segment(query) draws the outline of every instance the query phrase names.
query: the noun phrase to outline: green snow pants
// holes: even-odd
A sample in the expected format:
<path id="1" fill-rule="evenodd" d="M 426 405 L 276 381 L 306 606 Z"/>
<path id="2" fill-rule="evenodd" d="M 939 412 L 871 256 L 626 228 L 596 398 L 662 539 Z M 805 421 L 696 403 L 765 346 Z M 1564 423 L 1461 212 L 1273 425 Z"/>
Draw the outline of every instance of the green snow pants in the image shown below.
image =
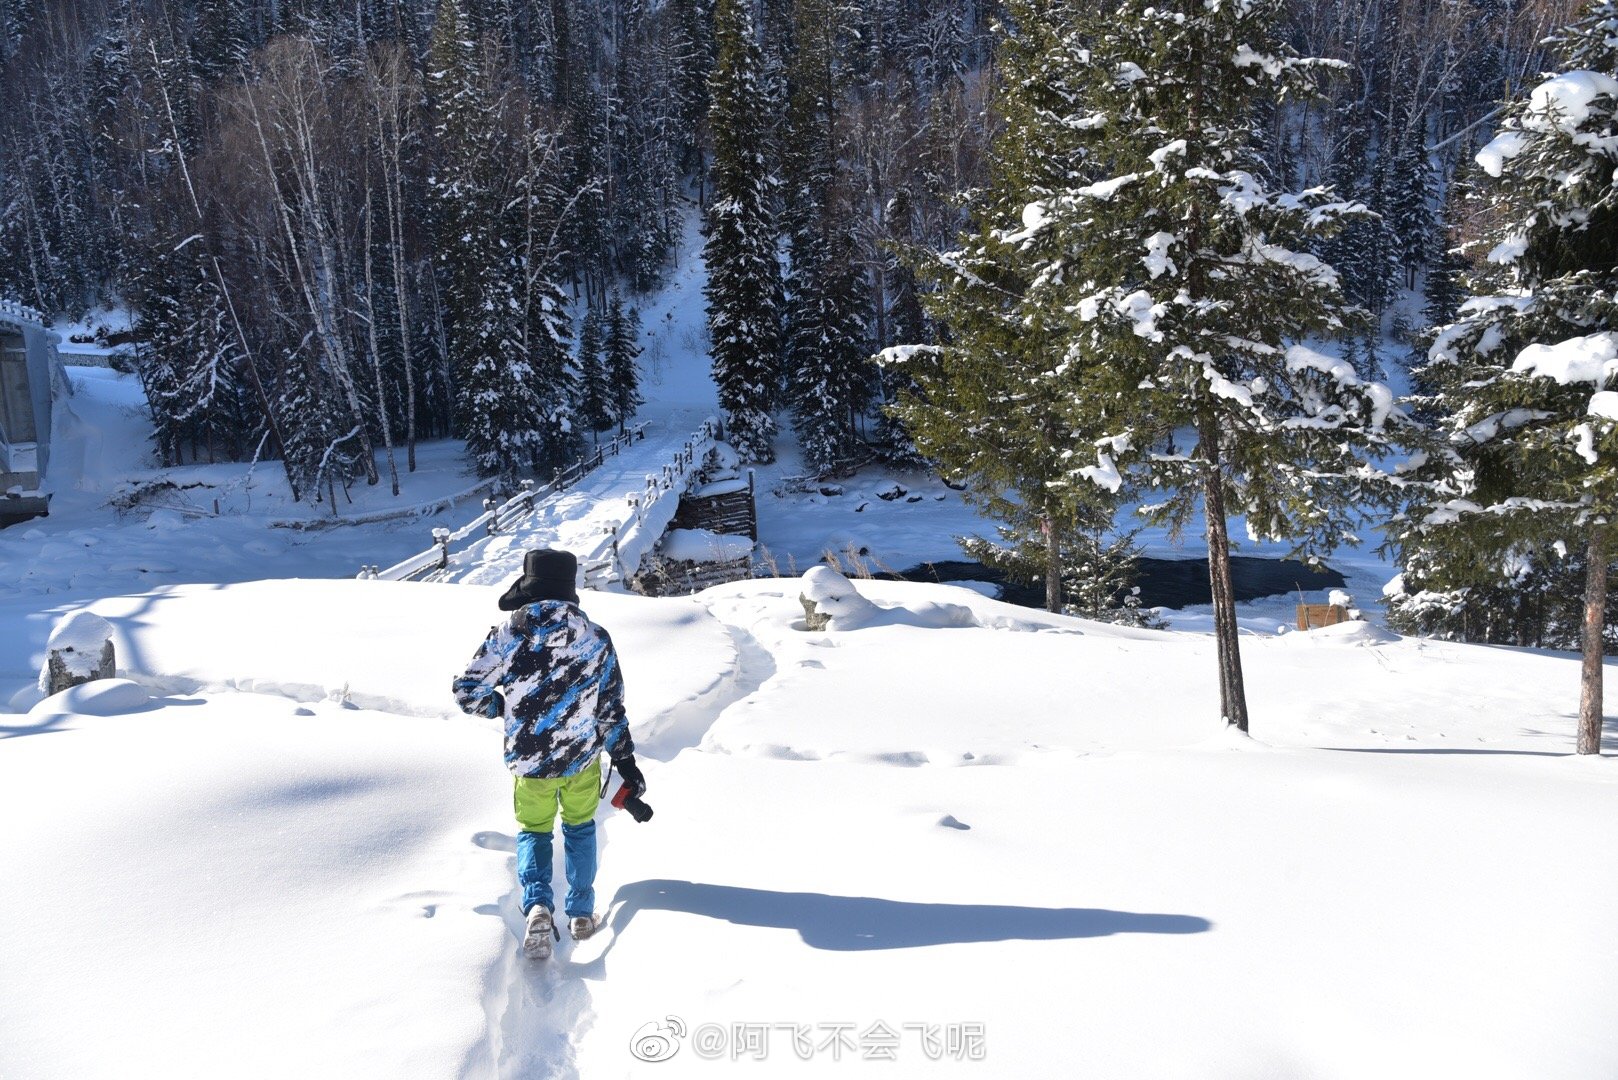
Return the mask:
<path id="1" fill-rule="evenodd" d="M 552 841 L 557 810 L 560 803 L 568 890 L 564 912 L 569 916 L 590 915 L 594 907 L 594 881 L 597 866 L 594 816 L 600 797 L 600 766 L 598 757 L 582 773 L 562 778 L 515 778 L 514 809 L 520 828 L 517 839 L 518 875 L 523 895 L 522 907 L 525 914 L 538 904 L 553 911 L 552 874 Z"/>

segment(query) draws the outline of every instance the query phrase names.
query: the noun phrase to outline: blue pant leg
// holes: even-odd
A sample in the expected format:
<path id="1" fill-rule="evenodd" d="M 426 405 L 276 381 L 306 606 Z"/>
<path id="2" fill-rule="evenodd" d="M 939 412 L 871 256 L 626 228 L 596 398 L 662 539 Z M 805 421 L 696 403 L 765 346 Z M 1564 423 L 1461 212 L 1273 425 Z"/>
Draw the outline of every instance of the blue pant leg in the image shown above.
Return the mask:
<path id="1" fill-rule="evenodd" d="M 597 869 L 597 854 L 594 819 L 578 825 L 563 823 L 566 871 L 569 887 L 564 910 L 569 917 L 590 915 L 594 912 L 595 898 L 594 882 Z M 547 896 L 548 892 L 548 874 L 547 870 Z"/>
<path id="2" fill-rule="evenodd" d="M 519 883 L 522 889 L 522 908 L 525 915 L 537 904 L 554 911 L 552 884 L 552 832 L 520 831 L 517 837 L 517 869 Z"/>

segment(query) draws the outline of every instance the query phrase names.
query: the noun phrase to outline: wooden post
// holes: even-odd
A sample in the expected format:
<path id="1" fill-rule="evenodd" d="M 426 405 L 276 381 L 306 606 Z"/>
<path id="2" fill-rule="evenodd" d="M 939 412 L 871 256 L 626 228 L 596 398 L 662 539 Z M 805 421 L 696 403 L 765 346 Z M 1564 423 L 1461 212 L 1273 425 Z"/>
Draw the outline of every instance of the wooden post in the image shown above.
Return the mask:
<path id="1" fill-rule="evenodd" d="M 748 534 L 756 543 L 758 539 L 757 514 L 755 488 L 755 469 L 748 468 Z"/>

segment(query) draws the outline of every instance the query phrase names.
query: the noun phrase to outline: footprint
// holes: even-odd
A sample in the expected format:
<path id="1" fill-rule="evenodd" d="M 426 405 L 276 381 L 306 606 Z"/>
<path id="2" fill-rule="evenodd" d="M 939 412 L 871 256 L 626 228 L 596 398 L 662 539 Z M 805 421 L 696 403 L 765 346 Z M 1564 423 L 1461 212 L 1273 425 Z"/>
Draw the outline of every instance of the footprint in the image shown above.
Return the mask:
<path id="1" fill-rule="evenodd" d="M 432 919 L 449 895 L 441 890 L 422 890 L 399 895 L 388 902 L 390 906 L 396 905 L 416 910 L 422 918 Z"/>
<path id="2" fill-rule="evenodd" d="M 516 849 L 516 842 L 514 837 L 493 830 L 486 830 L 475 833 L 471 839 L 474 844 L 487 850 L 514 853 Z"/>
<path id="3" fill-rule="evenodd" d="M 969 831 L 972 827 L 960 821 L 952 815 L 946 814 L 935 823 L 939 826 L 964 831 Z"/>

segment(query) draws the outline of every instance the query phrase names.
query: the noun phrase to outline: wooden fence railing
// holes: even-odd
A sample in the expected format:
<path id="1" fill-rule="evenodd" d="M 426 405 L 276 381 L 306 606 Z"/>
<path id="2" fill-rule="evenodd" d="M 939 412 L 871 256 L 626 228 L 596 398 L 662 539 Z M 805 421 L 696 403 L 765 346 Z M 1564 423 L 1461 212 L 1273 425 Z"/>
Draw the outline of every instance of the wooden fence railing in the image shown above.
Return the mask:
<path id="1" fill-rule="evenodd" d="M 585 583 L 595 588 L 613 581 L 622 581 L 635 574 L 642 556 L 661 535 L 674 515 L 674 510 L 652 514 L 653 509 L 670 493 L 678 500 L 697 474 L 697 468 L 723 434 L 717 418 L 709 417 L 658 474 L 647 474 L 643 491 L 627 495 L 627 513 L 623 521 L 607 530 L 602 542 L 594 551 L 581 555 L 580 561 Z"/>
<path id="2" fill-rule="evenodd" d="M 543 488 L 530 480 L 522 480 L 520 492 L 498 505 L 492 497 L 483 499 L 484 513 L 455 530 L 440 527 L 432 529 L 433 546 L 390 567 L 362 566 L 357 578 L 399 581 L 413 580 L 448 566 L 452 546 L 474 537 L 489 536 L 507 531 L 532 512 L 538 500 L 571 487 L 608 458 L 617 456 L 625 446 L 645 438 L 647 424 L 642 422 L 562 470 Z"/>

